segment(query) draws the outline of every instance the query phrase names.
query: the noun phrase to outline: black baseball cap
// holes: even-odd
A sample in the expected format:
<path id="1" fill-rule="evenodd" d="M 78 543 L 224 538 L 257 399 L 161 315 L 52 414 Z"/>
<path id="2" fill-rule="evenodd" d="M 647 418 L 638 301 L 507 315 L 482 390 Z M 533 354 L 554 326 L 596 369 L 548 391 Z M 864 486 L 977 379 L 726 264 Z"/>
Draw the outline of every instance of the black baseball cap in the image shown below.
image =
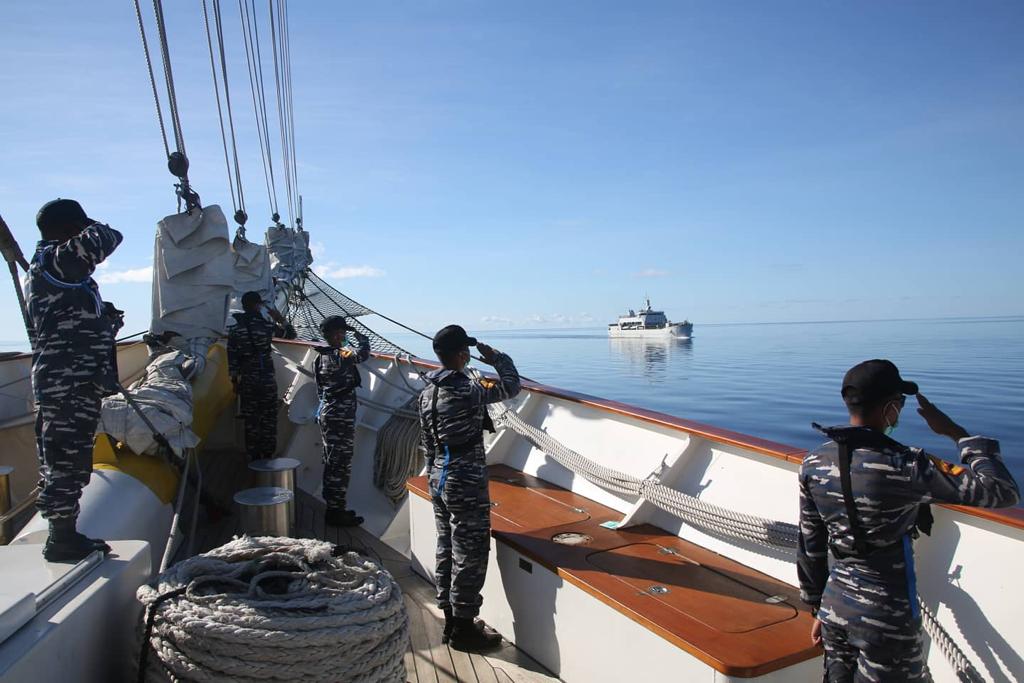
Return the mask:
<path id="1" fill-rule="evenodd" d="M 437 332 L 433 338 L 433 350 L 437 353 L 449 353 L 457 351 L 467 347 L 476 346 L 478 342 L 476 338 L 468 336 L 464 328 L 458 325 L 448 325 Z"/>
<path id="2" fill-rule="evenodd" d="M 860 363 L 849 370 L 844 376 L 841 394 L 847 406 L 870 407 L 895 394 L 916 395 L 919 389 L 916 383 L 903 380 L 896 365 L 889 360 L 875 359 Z"/>
<path id="3" fill-rule="evenodd" d="M 335 330 L 342 329 L 346 330 L 351 329 L 344 317 L 335 315 L 326 317 L 321 323 L 320 326 L 321 333 L 326 337 L 326 335 Z"/>
<path id="4" fill-rule="evenodd" d="M 42 231 L 72 225 L 88 224 L 93 222 L 87 215 L 81 205 L 75 200 L 58 198 L 43 205 L 37 214 L 36 222 L 38 228 Z"/>

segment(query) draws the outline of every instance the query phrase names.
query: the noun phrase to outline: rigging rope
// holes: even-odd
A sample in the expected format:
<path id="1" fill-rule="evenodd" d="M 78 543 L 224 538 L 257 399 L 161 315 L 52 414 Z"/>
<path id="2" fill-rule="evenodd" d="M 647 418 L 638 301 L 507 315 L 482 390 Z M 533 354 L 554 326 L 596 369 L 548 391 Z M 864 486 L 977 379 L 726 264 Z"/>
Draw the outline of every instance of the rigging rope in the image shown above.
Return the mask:
<path id="1" fill-rule="evenodd" d="M 140 4 L 140 0 L 134 0 L 137 18 L 144 51 L 145 59 L 152 89 L 162 141 L 165 151 L 165 156 L 170 158 L 170 151 L 165 128 L 160 100 L 145 30 L 145 27 Z"/>
<path id="2" fill-rule="evenodd" d="M 284 39 L 281 30 L 282 0 L 278 0 L 278 12 L 274 12 L 274 0 L 268 0 L 268 6 L 270 17 L 271 39 L 277 100 L 277 108 L 286 191 L 290 225 L 294 226 L 295 210 L 293 194 L 291 165 L 292 155 L 289 149 L 290 142 L 288 134 L 286 97 L 282 91 L 282 81 L 284 77 L 283 58 L 279 60 L 279 45 Z"/>
<path id="3" fill-rule="evenodd" d="M 267 191 L 272 213 L 272 218 L 276 223 L 279 219 L 279 215 L 269 130 L 258 28 L 258 22 L 256 16 L 255 0 L 238 0 L 239 10 L 246 56 L 250 87 Z"/>
<path id="4" fill-rule="evenodd" d="M 215 24 L 218 42 L 220 63 L 224 86 L 224 97 L 228 114 L 234 170 L 233 174 L 229 155 L 215 61 L 206 0 L 202 4 L 217 108 L 232 205 L 235 210 L 234 218 L 239 224 L 239 229 L 244 236 L 244 226 L 247 218 L 237 147 L 226 62 L 220 6 L 220 0 L 213 0 Z M 237 184 L 237 199 L 235 188 Z"/>
<path id="5" fill-rule="evenodd" d="M 200 206 L 199 197 L 191 187 L 187 175 L 189 164 L 187 156 L 172 70 L 162 0 L 153 0 L 153 6 L 164 79 L 167 95 L 168 115 L 174 140 L 175 151 L 171 151 L 167 136 L 158 90 L 139 0 L 135 0 L 135 9 L 143 45 L 145 58 L 156 107 L 162 142 L 167 160 L 168 170 L 180 180 L 175 186 L 180 208 L 182 201 L 189 211 Z"/>

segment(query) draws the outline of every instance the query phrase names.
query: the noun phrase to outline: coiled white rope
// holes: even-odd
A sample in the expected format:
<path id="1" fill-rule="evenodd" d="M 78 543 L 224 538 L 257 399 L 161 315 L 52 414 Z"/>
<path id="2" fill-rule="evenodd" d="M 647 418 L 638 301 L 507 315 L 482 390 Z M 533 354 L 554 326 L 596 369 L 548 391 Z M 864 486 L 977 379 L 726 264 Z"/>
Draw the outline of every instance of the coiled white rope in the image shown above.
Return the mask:
<path id="1" fill-rule="evenodd" d="M 407 680 L 403 657 L 409 643 L 408 622 L 400 587 L 387 571 L 354 552 L 333 556 L 334 545 L 319 540 L 244 536 L 207 553 L 185 560 L 161 574 L 155 586 L 141 586 L 137 596 L 146 608 L 148 634 L 140 663 L 139 681 L 224 681 L 258 682 L 298 680 L 398 683 Z"/>
<path id="2" fill-rule="evenodd" d="M 419 448 L 421 436 L 418 416 L 409 408 L 417 403 L 415 397 L 407 403 L 402 411 L 395 411 L 377 433 L 374 460 L 374 483 L 396 507 L 406 498 L 406 481 L 422 469 L 422 455 Z"/>

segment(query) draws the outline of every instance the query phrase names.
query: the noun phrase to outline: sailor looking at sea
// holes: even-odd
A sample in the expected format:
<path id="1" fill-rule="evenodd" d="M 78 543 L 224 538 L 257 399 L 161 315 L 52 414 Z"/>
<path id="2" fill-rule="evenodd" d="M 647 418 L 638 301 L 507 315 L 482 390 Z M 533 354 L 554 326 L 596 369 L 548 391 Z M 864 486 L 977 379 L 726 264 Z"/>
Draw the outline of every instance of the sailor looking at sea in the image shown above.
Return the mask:
<path id="1" fill-rule="evenodd" d="M 121 233 L 88 217 L 79 202 L 60 198 L 44 205 L 37 214 L 37 225 L 41 234 L 28 274 L 27 301 L 34 332 L 32 370 L 33 393 L 37 406 L 35 432 L 40 468 L 40 492 L 36 506 L 49 524 L 49 535 L 43 550 L 44 559 L 53 562 L 77 562 L 97 550 L 109 552 L 110 548 L 103 540 L 91 539 L 78 532 L 79 498 L 92 473 L 93 442 L 103 397 L 117 388 L 114 337 L 120 311 L 102 300 L 92 274 L 123 240 Z"/>
<path id="2" fill-rule="evenodd" d="M 893 362 L 879 359 L 862 362 L 845 373 L 841 393 L 850 415 L 850 425 L 821 429 L 831 440 L 804 458 L 800 473 L 800 533 L 798 571 L 802 598 L 817 616 L 810 637 L 825 648 L 825 682 L 873 681 L 930 681 L 923 651 L 913 549 L 918 532 L 931 534 L 932 519 L 928 504 L 933 502 L 995 508 L 1015 506 L 1020 498 L 1017 485 L 1003 463 L 997 440 L 970 434 L 920 394 L 916 383 L 903 380 Z M 935 433 L 952 439 L 960 447 L 962 465 L 945 462 L 917 448 L 906 446 L 889 437 L 897 426 L 907 395 L 916 395 L 919 413 Z"/>

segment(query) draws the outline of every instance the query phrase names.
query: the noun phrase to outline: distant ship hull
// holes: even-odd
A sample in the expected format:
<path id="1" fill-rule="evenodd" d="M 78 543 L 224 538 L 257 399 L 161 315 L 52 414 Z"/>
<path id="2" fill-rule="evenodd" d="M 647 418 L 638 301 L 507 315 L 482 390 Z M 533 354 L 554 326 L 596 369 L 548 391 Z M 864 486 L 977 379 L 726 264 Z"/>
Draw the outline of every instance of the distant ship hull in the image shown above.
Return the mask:
<path id="1" fill-rule="evenodd" d="M 608 331 L 609 337 L 614 338 L 689 338 L 692 336 L 693 324 L 685 322 L 670 324 L 664 327 L 657 328 L 637 329 L 623 329 L 614 324 L 608 326 Z"/>

